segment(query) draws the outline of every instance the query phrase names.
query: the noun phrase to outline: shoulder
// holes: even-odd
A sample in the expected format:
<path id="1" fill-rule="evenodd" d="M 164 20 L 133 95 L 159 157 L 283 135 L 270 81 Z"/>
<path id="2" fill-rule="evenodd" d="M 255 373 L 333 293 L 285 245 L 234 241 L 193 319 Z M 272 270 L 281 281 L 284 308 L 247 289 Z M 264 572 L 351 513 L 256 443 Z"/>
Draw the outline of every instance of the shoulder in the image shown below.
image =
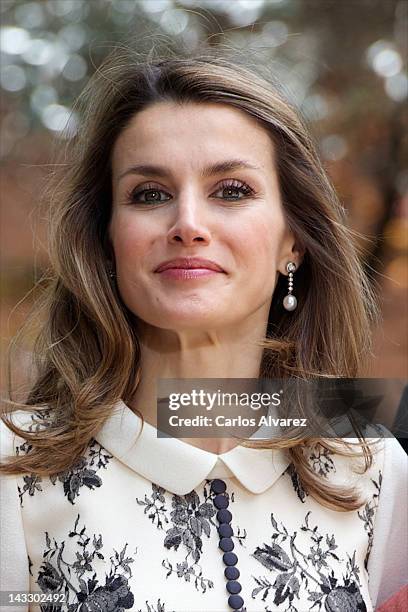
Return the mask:
<path id="1" fill-rule="evenodd" d="M 364 446 L 358 438 L 328 438 L 306 449 L 306 458 L 310 468 L 321 478 L 323 483 L 346 490 L 351 488 L 357 493 L 363 507 L 369 505 L 374 520 L 379 505 L 391 507 L 406 502 L 408 482 L 408 457 L 396 438 L 385 428 L 381 426 L 375 426 L 369 431 L 364 431 L 365 441 Z"/>
<path id="2" fill-rule="evenodd" d="M 0 563 L 0 590 L 28 591 L 29 587 L 29 577 L 24 529 L 18 486 L 18 476 L 2 472 L 0 474 L 1 493 L 0 498 L 0 522 L 2 529 Z M 2 417 L 0 421 L 0 448 L 1 464 L 5 464 L 7 458 L 12 458 L 18 455 L 20 446 L 26 441 L 11 431 Z M 19 427 L 23 427 L 27 422 L 27 412 L 19 411 L 9 416 L 9 420 Z"/>
<path id="3" fill-rule="evenodd" d="M 3 463 L 8 457 L 15 456 L 23 452 L 28 452 L 30 446 L 24 435 L 24 432 L 33 433 L 44 428 L 46 422 L 46 418 L 49 411 L 45 410 L 41 412 L 30 408 L 29 410 L 18 410 L 2 415 L 0 419 L 0 462 Z M 21 430 L 21 435 L 14 432 L 9 425 L 10 423 Z"/>
<path id="4" fill-rule="evenodd" d="M 381 426 L 384 434 L 384 469 L 393 479 L 402 480 L 407 483 L 408 471 L 408 456 L 399 442 L 385 427 Z"/>
<path id="5" fill-rule="evenodd" d="M 399 442 L 385 427 L 381 426 L 383 434 L 382 469 L 382 493 L 380 497 L 380 502 L 383 509 L 387 508 L 391 512 L 387 512 L 391 521 L 391 516 L 398 507 L 406 516 L 408 493 L 408 456 Z"/>
<path id="6" fill-rule="evenodd" d="M 20 428 L 26 429 L 29 418 L 28 414 L 23 411 L 15 411 L 1 416 L 0 421 L 0 455 L 2 463 L 6 458 L 17 454 L 17 448 L 24 443 L 24 439 L 16 434 L 9 426 L 10 422 Z"/>
<path id="7" fill-rule="evenodd" d="M 392 491 L 400 495 L 407 490 L 408 484 L 408 456 L 399 442 L 388 429 L 379 424 L 376 428 L 381 437 L 369 439 L 374 442 L 373 467 L 381 471 L 381 486 L 390 493 Z"/>
<path id="8" fill-rule="evenodd" d="M 369 473 L 373 470 L 380 470 L 389 474 L 391 466 L 396 477 L 405 476 L 408 463 L 408 458 L 404 450 L 398 441 L 388 429 L 381 425 L 371 425 L 364 430 L 364 439 L 372 457 L 370 462 L 371 466 L 367 471 Z M 338 457 L 336 453 L 336 461 L 346 469 L 359 470 L 365 463 L 365 453 L 362 453 L 360 458 L 350 463 L 347 457 L 342 457 L 341 451 Z M 346 448 L 355 449 L 364 448 L 357 437 L 348 437 L 343 440 Z"/>
<path id="9" fill-rule="evenodd" d="M 338 486 L 360 486 L 369 485 L 373 478 L 381 478 L 387 453 L 394 453 L 398 452 L 394 444 L 390 447 L 390 438 L 385 437 L 382 431 L 377 429 L 365 433 L 364 445 L 357 437 L 329 438 L 320 441 L 306 450 L 306 458 L 313 471 L 331 484 Z"/>

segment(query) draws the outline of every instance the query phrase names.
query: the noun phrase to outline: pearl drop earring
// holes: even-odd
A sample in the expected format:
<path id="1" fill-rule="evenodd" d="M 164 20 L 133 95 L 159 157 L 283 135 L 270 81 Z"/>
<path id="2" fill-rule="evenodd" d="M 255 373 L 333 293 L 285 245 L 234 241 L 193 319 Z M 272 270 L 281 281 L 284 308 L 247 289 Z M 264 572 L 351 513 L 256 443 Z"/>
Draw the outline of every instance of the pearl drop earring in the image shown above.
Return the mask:
<path id="1" fill-rule="evenodd" d="M 297 301 L 296 297 L 292 294 L 293 288 L 293 274 L 296 269 L 296 264 L 293 262 L 288 262 L 286 267 L 288 274 L 288 293 L 284 299 L 283 304 L 284 308 L 288 311 L 292 311 L 296 309 L 297 305 Z"/>

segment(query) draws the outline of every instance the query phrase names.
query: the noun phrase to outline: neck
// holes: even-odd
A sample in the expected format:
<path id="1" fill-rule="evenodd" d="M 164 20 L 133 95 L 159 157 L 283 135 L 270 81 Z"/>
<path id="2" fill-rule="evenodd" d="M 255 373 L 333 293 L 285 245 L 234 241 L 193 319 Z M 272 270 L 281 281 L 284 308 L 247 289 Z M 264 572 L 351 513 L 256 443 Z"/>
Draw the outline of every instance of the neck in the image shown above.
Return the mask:
<path id="1" fill-rule="evenodd" d="M 240 326 L 237 334 L 237 328 L 207 331 L 201 330 L 170 331 L 151 327 L 144 324 L 140 334 L 141 356 L 141 371 L 140 382 L 136 392 L 130 403 L 130 407 L 139 411 L 147 422 L 157 427 L 157 380 L 168 378 L 184 379 L 221 378 L 258 378 L 263 351 L 260 341 L 265 337 L 265 324 L 260 322 L 256 326 L 252 320 L 250 324 Z M 219 454 L 237 446 L 237 441 L 231 438 L 183 438 L 182 440 L 205 450 Z"/>

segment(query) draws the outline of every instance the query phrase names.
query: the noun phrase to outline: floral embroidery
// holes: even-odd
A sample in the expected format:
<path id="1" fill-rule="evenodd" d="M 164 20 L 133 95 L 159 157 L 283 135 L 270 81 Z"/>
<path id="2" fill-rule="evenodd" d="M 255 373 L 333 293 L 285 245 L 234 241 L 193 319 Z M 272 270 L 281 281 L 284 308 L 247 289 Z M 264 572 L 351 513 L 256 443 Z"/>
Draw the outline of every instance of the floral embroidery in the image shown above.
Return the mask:
<path id="1" fill-rule="evenodd" d="M 187 558 L 181 563 L 177 563 L 175 569 L 169 559 L 162 560 L 162 566 L 167 569 L 166 578 L 170 576 L 172 573 L 177 575 L 177 577 L 182 578 L 187 582 L 193 582 L 197 591 L 200 587 L 203 594 L 206 592 L 208 587 L 210 589 L 214 587 L 214 583 L 203 576 L 201 567 L 196 564 L 188 565 Z"/>
<path id="2" fill-rule="evenodd" d="M 292 462 L 284 472 L 289 475 L 291 479 L 293 487 L 298 497 L 303 504 L 308 494 L 303 488 L 300 478 Z"/>
<path id="3" fill-rule="evenodd" d="M 374 520 L 375 512 L 378 506 L 379 497 L 382 483 L 382 472 L 379 470 L 378 483 L 373 479 L 371 479 L 376 491 L 373 495 L 371 500 L 366 503 L 363 510 L 357 512 L 358 516 L 364 523 L 364 527 L 368 535 L 368 541 L 367 552 L 365 557 L 364 566 L 367 571 L 368 561 L 372 549 L 374 534 Z"/>
<path id="4" fill-rule="evenodd" d="M 253 577 L 257 586 L 252 591 L 253 600 L 262 593 L 262 601 L 266 601 L 273 593 L 273 604 L 277 606 L 286 605 L 285 610 L 298 611 L 295 600 L 300 598 L 300 592 L 302 588 L 306 591 L 308 601 L 312 602 L 309 608 L 321 610 L 322 605 L 327 612 L 366 612 L 366 606 L 360 592 L 359 569 L 355 561 L 356 551 L 351 557 L 347 554 L 347 560 L 339 558 L 337 551 L 338 547 L 334 535 L 320 534 L 317 524 L 313 529 L 309 524 L 309 510 L 300 529 L 308 535 L 309 543 L 306 547 L 306 553 L 296 543 L 297 531 L 290 534 L 282 522 L 280 529 L 272 513 L 271 521 L 274 532 L 271 537 L 272 542 L 256 548 L 253 557 L 265 567 L 276 575 L 275 580 L 264 577 Z M 336 576 L 333 564 L 338 566 L 338 571 Z"/>
<path id="5" fill-rule="evenodd" d="M 65 495 L 72 505 L 76 497 L 79 496 L 81 487 L 85 486 L 91 490 L 102 485 L 102 479 L 97 475 L 96 471 L 103 467 L 105 470 L 112 456 L 93 438 L 88 447 L 86 457 L 80 457 L 74 465 L 69 469 L 56 475 L 50 476 L 49 479 L 54 486 L 58 482 L 62 482 Z M 24 486 L 18 488 L 21 506 L 23 506 L 23 497 L 27 492 L 31 497 L 38 491 L 43 491 L 41 484 L 42 478 L 34 474 L 30 474 L 23 477 Z M 25 442 L 17 448 L 17 455 L 21 452 L 29 453 L 32 446 Z"/>
<path id="6" fill-rule="evenodd" d="M 232 539 L 236 539 L 239 543 L 239 544 L 245 548 L 244 540 L 246 539 L 247 535 L 246 529 L 243 529 L 243 532 L 241 532 L 241 529 L 237 526 L 232 536 L 231 537 Z"/>
<path id="7" fill-rule="evenodd" d="M 214 495 L 210 488 L 211 480 L 207 480 L 203 490 L 204 500 L 201 499 L 195 490 L 183 496 L 173 494 L 171 499 L 172 511 L 166 507 L 165 490 L 156 484 L 152 483 L 152 494 L 149 498 L 146 494 L 143 500 L 136 498 L 137 504 L 144 507 L 144 513 L 158 529 L 165 530 L 164 546 L 169 550 L 173 549 L 177 552 L 180 546 L 188 550 L 183 561 L 175 565 L 167 559 L 162 560 L 162 565 L 167 571 L 166 577 L 173 574 L 187 582 L 193 582 L 196 590 L 201 590 L 203 594 L 214 586 L 213 581 L 204 577 L 199 562 L 203 552 L 203 536 L 210 538 L 212 529 L 218 527 L 214 519 L 216 510 L 211 500 Z M 237 528 L 234 536 L 242 547 L 247 534 L 245 530 Z M 231 493 L 230 502 L 234 501 L 233 493 Z"/>
<path id="8" fill-rule="evenodd" d="M 332 452 L 320 444 L 316 444 L 311 448 L 306 448 L 306 458 L 315 473 L 319 475 L 327 478 L 331 471 L 336 471 L 335 464 L 332 458 Z M 293 487 L 298 497 L 302 503 L 304 503 L 308 494 L 306 490 L 304 489 L 300 478 L 293 463 L 290 463 L 285 472 L 291 479 Z"/>
<path id="9" fill-rule="evenodd" d="M 205 501 L 202 504 L 198 495 L 195 490 L 183 496 L 174 495 L 172 499 L 172 506 L 171 519 L 174 526 L 167 531 L 164 543 L 165 547 L 169 549 L 174 548 L 176 551 L 182 542 L 189 552 L 188 553 L 196 563 L 199 561 L 202 553 L 202 535 L 205 534 L 209 539 L 211 530 L 211 518 L 215 515 L 216 511 L 212 503 L 207 502 L 208 494 L 204 488 Z"/>
<path id="10" fill-rule="evenodd" d="M 23 480 L 24 484 L 23 487 L 17 486 L 20 500 L 20 505 L 23 506 L 23 499 L 24 494 L 28 492 L 30 496 L 33 496 L 36 490 L 41 491 L 43 490 L 40 484 L 42 480 L 40 476 L 36 476 L 35 474 L 32 474 L 23 476 Z"/>
<path id="11" fill-rule="evenodd" d="M 356 563 L 356 551 L 340 552 L 335 536 L 324 532 L 323 526 L 310 526 L 310 510 L 297 530 L 291 532 L 271 514 L 273 531 L 270 542 L 251 548 L 254 567 L 260 562 L 267 575 L 253 576 L 252 599 L 264 604 L 264 612 L 280 610 L 295 612 L 306 609 L 330 612 L 364 612 L 366 608 L 361 592 L 360 569 Z M 137 612 L 172 612 L 154 589 L 148 600 L 135 602 L 131 590 L 136 591 L 136 587 L 130 587 L 132 557 L 126 557 L 127 543 L 118 554 L 114 549 L 108 557 L 104 549 L 101 535 L 87 535 L 85 526 L 78 527 L 80 515 L 78 514 L 74 527 L 65 540 L 59 544 L 46 533 L 46 547 L 37 581 L 43 592 L 68 592 L 68 612 L 123 612 L 134 607 Z M 153 482 L 151 494 L 144 494 L 144 499 L 136 499 L 138 507 L 157 529 L 163 531 L 163 546 L 175 556 L 157 560 L 164 569 L 158 567 L 159 581 L 174 574 L 174 581 L 181 580 L 183 589 L 193 588 L 201 594 L 214 588 L 214 582 L 204 575 L 200 562 L 206 551 L 204 543 L 216 531 L 215 510 L 212 500 L 213 494 L 208 486 L 211 480 L 207 480 L 203 490 L 191 492 L 185 495 L 173 495 Z M 97 470 L 106 469 L 112 456 L 93 440 L 85 457 L 81 457 L 73 468 L 50 479 L 53 485 L 61 483 L 66 498 L 73 506 L 84 485 L 92 491 L 103 483 Z M 378 501 L 382 478 L 381 471 L 377 481 L 371 480 L 376 490 L 371 499 L 358 514 L 368 535 L 368 545 L 365 568 L 372 544 L 375 511 Z M 328 450 L 315 447 L 308 457 L 315 472 L 324 478 L 336 468 Z M 28 474 L 19 489 L 20 497 L 37 495 L 46 488 L 41 479 Z M 290 476 L 295 493 L 304 504 L 308 502 L 307 495 L 292 463 L 284 473 Z M 246 530 L 234 529 L 234 537 L 244 548 L 246 543 Z M 55 606 L 41 607 L 43 612 L 56 612 Z M 73 545 L 72 558 L 68 556 L 66 542 Z M 234 492 L 229 493 L 230 506 L 234 501 Z M 357 518 L 358 528 L 363 534 L 363 527 Z M 214 576 L 216 580 L 223 578 L 222 574 Z M 293 503 L 297 503 L 295 495 L 291 495 Z"/>
<path id="12" fill-rule="evenodd" d="M 55 540 L 52 544 L 48 532 L 46 532 L 46 548 L 43 554 L 43 561 L 38 574 L 37 583 L 43 593 L 64 593 L 66 598 L 67 612 L 90 612 L 96 610 L 100 612 L 122 611 L 133 608 L 134 597 L 130 590 L 128 579 L 132 576 L 130 565 L 135 560 L 131 557 L 126 557 L 127 543 L 119 554 L 116 550 L 110 558 L 110 568 L 109 573 L 105 573 L 105 582 L 100 585 L 93 563 L 98 559 L 106 563 L 105 557 L 101 552 L 103 548 L 102 536 L 93 535 L 92 542 L 86 531 L 86 527 L 78 528 L 80 516 L 78 513 L 73 530 L 69 534 L 69 538 L 75 538 L 77 543 L 76 560 L 70 563 L 64 558 L 65 540 L 59 545 Z M 40 607 L 42 612 L 52 612 L 53 605 L 44 605 Z M 72 574 L 76 576 L 76 585 L 73 585 Z"/>
<path id="13" fill-rule="evenodd" d="M 145 611 L 139 609 L 138 612 L 167 612 L 165 608 L 165 604 L 160 602 L 160 599 L 158 599 L 157 606 L 156 608 L 153 603 L 150 605 L 146 600 L 146 607 Z"/>
<path id="14" fill-rule="evenodd" d="M 334 462 L 331 456 L 333 453 L 328 449 L 324 447 L 320 444 L 316 444 L 311 450 L 308 456 L 308 460 L 312 467 L 315 472 L 321 476 L 326 476 L 332 471 L 336 471 Z"/>
<path id="15" fill-rule="evenodd" d="M 145 507 L 144 512 L 159 529 L 164 529 L 164 524 L 172 523 L 172 526 L 167 529 L 163 545 L 168 549 L 178 550 L 181 545 L 187 549 L 187 553 L 183 562 L 177 563 L 175 569 L 168 559 L 162 561 L 162 565 L 167 571 L 166 578 L 173 573 L 187 582 L 194 582 L 195 588 L 205 593 L 208 588 L 213 588 L 213 582 L 203 576 L 201 567 L 197 564 L 202 555 L 203 535 L 210 537 L 211 531 L 211 525 L 216 526 L 212 519 L 216 512 L 213 504 L 209 501 L 212 494 L 208 487 L 208 480 L 204 488 L 204 501 L 202 502 L 195 490 L 183 496 L 177 495 L 172 495 L 172 512 L 165 507 L 165 490 L 154 483 L 152 485 L 152 495 L 150 499 L 146 494 L 144 500 L 136 499 L 138 504 Z"/>
<path id="16" fill-rule="evenodd" d="M 144 501 L 140 500 L 136 498 L 137 504 L 145 506 L 144 514 L 148 514 L 148 518 L 152 520 L 152 523 L 156 525 L 158 529 L 163 529 L 163 522 L 168 524 L 169 520 L 166 515 L 165 500 L 164 494 L 165 490 L 152 482 L 152 489 L 153 493 L 150 499 L 146 494 Z"/>

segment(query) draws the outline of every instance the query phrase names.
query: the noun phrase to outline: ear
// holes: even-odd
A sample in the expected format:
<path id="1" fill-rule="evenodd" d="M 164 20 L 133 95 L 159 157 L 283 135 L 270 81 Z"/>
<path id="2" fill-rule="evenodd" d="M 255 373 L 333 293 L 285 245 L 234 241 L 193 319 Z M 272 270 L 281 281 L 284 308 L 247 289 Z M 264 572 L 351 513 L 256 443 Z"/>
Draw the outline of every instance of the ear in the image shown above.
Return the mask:
<path id="1" fill-rule="evenodd" d="M 295 237 L 291 230 L 287 229 L 286 234 L 282 242 L 278 264 L 278 271 L 287 277 L 288 273 L 286 266 L 289 262 L 293 262 L 296 266 L 296 270 L 301 266 L 305 252 L 305 248 L 301 247 L 299 241 Z"/>

